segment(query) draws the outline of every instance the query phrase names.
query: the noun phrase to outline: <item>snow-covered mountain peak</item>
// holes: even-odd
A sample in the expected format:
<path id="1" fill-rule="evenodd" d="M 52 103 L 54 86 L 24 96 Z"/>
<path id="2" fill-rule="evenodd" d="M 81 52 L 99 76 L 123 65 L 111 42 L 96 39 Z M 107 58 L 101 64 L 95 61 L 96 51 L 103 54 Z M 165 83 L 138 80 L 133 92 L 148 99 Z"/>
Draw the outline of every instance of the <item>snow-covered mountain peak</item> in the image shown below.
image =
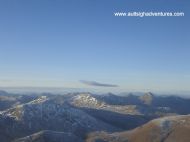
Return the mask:
<path id="1" fill-rule="evenodd" d="M 46 96 L 40 96 L 40 97 L 28 103 L 29 104 L 38 104 L 46 102 L 48 99 L 48 97 Z"/>
<path id="2" fill-rule="evenodd" d="M 73 97 L 72 100 L 72 104 L 77 106 L 84 107 L 100 107 L 104 105 L 104 102 L 98 100 L 94 97 L 93 96 L 92 94 L 86 93 L 87 94 L 83 93 L 85 94 L 80 94 L 78 95 Z"/>

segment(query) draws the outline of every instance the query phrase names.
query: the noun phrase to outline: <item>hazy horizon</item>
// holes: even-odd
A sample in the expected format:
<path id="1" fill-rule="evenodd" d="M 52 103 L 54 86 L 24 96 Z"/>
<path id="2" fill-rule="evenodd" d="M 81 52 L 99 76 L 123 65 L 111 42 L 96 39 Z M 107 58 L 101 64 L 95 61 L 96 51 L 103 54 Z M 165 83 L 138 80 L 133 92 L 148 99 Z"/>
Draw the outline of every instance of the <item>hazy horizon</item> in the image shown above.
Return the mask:
<path id="1" fill-rule="evenodd" d="M 5 91 L 9 93 L 19 93 L 23 94 L 24 93 L 28 94 L 35 93 L 44 93 L 59 94 L 76 93 L 87 93 L 87 92 L 100 95 L 105 94 L 112 93 L 116 95 L 124 95 L 131 94 L 131 93 L 135 95 L 142 95 L 145 93 L 151 92 L 152 93 L 155 95 L 162 96 L 167 96 L 169 95 L 183 97 L 188 97 L 190 96 L 190 92 L 188 91 L 171 91 L 169 92 L 165 91 L 160 91 L 142 90 L 122 90 L 118 91 L 112 90 L 108 91 L 104 89 L 88 88 L 75 88 L 57 87 L 0 87 L 0 91 Z"/>

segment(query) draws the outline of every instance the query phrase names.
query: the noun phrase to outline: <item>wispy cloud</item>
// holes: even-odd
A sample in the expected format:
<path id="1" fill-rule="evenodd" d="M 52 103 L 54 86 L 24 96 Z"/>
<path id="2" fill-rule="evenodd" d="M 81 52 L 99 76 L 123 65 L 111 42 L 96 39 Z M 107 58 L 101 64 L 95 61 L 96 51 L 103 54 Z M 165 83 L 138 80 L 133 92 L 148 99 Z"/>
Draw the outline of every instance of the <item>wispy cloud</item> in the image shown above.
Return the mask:
<path id="1" fill-rule="evenodd" d="M 80 80 L 80 82 L 86 85 L 93 86 L 106 87 L 118 87 L 118 85 L 112 84 L 98 83 L 100 82 L 92 81 Z"/>

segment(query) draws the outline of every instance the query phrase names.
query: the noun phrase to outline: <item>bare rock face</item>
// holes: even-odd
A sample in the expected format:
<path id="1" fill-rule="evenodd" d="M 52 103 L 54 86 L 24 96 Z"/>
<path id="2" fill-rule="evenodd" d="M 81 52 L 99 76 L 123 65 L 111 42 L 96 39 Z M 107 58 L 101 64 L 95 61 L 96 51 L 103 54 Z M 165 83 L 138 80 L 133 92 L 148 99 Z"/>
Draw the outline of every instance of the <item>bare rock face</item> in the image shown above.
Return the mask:
<path id="1" fill-rule="evenodd" d="M 154 95 L 150 92 L 146 93 L 144 95 L 140 96 L 140 100 L 144 103 L 142 104 L 151 105 L 154 97 Z"/>

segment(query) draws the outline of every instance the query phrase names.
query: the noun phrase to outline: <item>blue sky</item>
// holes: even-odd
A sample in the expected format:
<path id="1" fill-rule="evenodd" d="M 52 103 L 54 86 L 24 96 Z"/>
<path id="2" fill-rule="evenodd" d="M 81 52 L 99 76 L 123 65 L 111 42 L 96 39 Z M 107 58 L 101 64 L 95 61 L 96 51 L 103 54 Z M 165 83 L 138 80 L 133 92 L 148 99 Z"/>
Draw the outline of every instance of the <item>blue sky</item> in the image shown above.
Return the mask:
<path id="1" fill-rule="evenodd" d="M 0 0 L 0 86 L 5 87 L 21 86 L 42 87 L 59 87 L 82 88 L 89 88 L 97 90 L 114 91 L 159 91 L 163 92 L 190 91 L 190 27 L 190 15 L 189 2 L 184 0 L 160 0 L 156 1 L 148 0 L 84 0 L 16 0 Z M 163 11 L 176 12 L 181 11 L 185 13 L 185 17 L 146 17 L 142 18 L 136 17 L 114 17 L 113 13 L 120 11 Z M 93 81 L 104 84 L 113 84 L 119 87 L 112 87 L 90 86 L 81 83 L 80 80 Z"/>

